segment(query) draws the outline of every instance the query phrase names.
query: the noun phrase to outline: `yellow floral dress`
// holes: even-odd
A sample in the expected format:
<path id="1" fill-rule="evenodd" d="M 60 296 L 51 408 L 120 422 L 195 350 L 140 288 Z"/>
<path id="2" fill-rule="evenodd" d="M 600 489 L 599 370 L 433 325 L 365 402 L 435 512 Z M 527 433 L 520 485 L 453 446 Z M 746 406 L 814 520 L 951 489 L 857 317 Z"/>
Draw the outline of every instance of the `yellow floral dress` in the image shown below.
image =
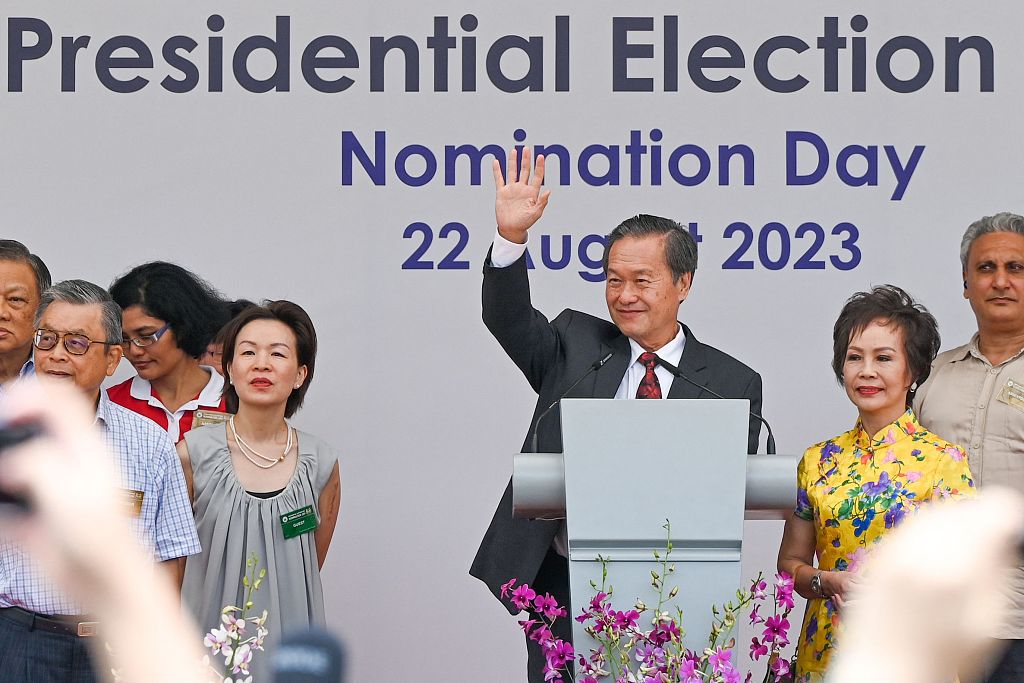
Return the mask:
<path id="1" fill-rule="evenodd" d="M 860 421 L 853 430 L 807 449 L 798 466 L 798 491 L 795 515 L 815 524 L 817 565 L 822 570 L 857 571 L 871 547 L 919 505 L 932 498 L 954 498 L 974 494 L 973 483 L 966 456 L 962 449 L 939 438 L 922 427 L 911 409 L 872 437 L 865 432 Z M 839 614 L 829 599 L 810 599 L 808 603 L 797 647 L 796 681 L 801 682 L 821 681 L 835 645 Z"/>

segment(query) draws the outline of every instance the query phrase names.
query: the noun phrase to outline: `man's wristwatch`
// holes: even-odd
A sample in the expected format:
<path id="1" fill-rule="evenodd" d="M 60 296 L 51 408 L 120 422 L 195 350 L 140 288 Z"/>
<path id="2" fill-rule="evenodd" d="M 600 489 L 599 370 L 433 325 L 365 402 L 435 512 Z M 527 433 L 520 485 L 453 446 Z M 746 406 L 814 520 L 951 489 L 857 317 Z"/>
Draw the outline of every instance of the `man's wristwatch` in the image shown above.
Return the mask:
<path id="1" fill-rule="evenodd" d="M 810 581 L 810 586 L 811 590 L 815 595 L 823 597 L 823 594 L 821 581 L 822 573 L 821 571 L 817 571 L 812 577 Z"/>

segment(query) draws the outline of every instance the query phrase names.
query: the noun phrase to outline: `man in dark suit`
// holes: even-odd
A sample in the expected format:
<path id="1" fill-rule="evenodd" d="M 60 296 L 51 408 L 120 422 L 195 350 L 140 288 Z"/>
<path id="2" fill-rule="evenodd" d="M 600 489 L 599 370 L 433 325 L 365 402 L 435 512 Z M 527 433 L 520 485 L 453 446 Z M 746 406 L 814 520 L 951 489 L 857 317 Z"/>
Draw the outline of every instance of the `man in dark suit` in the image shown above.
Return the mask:
<path id="1" fill-rule="evenodd" d="M 607 303 L 612 323 L 568 308 L 552 321 L 532 307 L 524 255 L 529 228 L 542 216 L 550 191 L 541 191 L 545 161 L 539 156 L 531 178 L 530 153 L 525 149 L 520 162 L 514 150 L 509 156 L 507 182 L 495 160 L 497 233 L 484 270 L 483 315 L 485 324 L 539 394 L 532 422 L 596 363 L 610 353 L 612 357 L 570 392 L 568 397 L 627 398 L 712 398 L 698 384 L 728 398 L 749 398 L 752 413 L 761 412 L 761 377 L 731 356 L 699 342 L 688 328 L 677 321 L 678 307 L 688 295 L 697 261 L 696 244 L 689 232 L 673 220 L 642 215 L 624 221 L 608 236 L 604 259 Z M 569 603 L 567 547 L 563 522 L 519 519 L 512 516 L 512 490 L 509 482 L 470 570 L 501 600 L 501 586 L 513 577 L 542 594 L 549 591 L 565 608 Z M 537 428 L 537 452 L 562 452 L 560 416 L 557 406 Z M 536 643 L 527 639 L 529 681 L 542 683 L 545 657 Z M 760 423 L 751 416 L 748 437 L 748 452 L 757 451 Z M 556 621 L 555 636 L 571 641 L 570 618 Z M 676 377 L 656 361 L 660 359 L 677 366 L 693 383 Z M 506 608 L 515 615 L 519 610 L 503 599 Z M 532 426 L 523 449 L 530 448 Z"/>

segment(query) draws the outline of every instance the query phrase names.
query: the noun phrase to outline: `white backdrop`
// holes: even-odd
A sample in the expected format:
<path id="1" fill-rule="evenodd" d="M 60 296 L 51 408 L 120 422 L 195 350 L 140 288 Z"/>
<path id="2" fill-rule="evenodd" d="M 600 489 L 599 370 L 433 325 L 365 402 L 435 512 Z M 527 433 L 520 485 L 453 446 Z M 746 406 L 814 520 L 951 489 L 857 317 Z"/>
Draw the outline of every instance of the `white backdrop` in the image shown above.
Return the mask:
<path id="1" fill-rule="evenodd" d="M 527 144 L 564 145 L 574 162 L 567 186 L 557 182 L 560 163 L 551 163 L 552 202 L 533 239 L 535 303 L 552 317 L 567 305 L 603 316 L 602 285 L 582 278 L 578 243 L 641 211 L 696 223 L 702 239 L 695 285 L 680 314 L 698 337 L 735 355 L 764 375 L 764 415 L 774 424 L 780 452 L 793 452 L 850 427 L 855 414 L 829 372 L 830 334 L 835 315 L 850 293 L 887 281 L 906 287 L 937 315 L 947 347 L 964 342 L 974 321 L 961 295 L 957 245 L 965 225 L 982 215 L 1021 208 L 1022 49 L 1015 32 L 1024 18 L 1019 2 L 922 2 L 659 2 L 477 7 L 448 0 L 281 4 L 263 0 L 156 4 L 10 0 L 2 56 L 8 75 L 0 106 L 0 231 L 40 253 L 57 279 L 81 277 L 105 285 L 138 262 L 169 259 L 200 273 L 231 297 L 295 299 L 316 321 L 321 344 L 316 378 L 297 423 L 343 449 L 344 505 L 324 577 L 330 623 L 350 645 L 354 680 L 518 681 L 524 679 L 524 651 L 517 625 L 466 571 L 500 494 L 527 426 L 534 395 L 479 321 L 480 268 L 494 229 L 488 163 L 475 186 L 465 157 L 445 183 L 445 145 L 510 146 L 520 128 Z M 289 90 L 255 93 L 241 87 L 230 66 L 237 47 L 250 35 L 274 36 L 276 17 L 289 17 L 288 67 L 276 62 Z M 829 146 L 829 170 L 819 184 L 786 185 L 786 135 L 793 130 L 815 133 Z M 503 92 L 487 76 L 487 51 L 504 35 L 543 37 L 543 52 L 530 64 L 521 48 L 508 49 L 499 67 L 508 80 L 533 74 L 537 91 Z M 351 47 L 325 48 L 322 58 L 347 56 L 347 68 L 317 70 L 322 79 L 352 78 L 344 92 L 320 93 L 302 75 L 302 54 L 311 40 L 329 34 L 344 37 Z M 754 65 L 759 45 L 784 34 L 805 42 L 808 50 L 780 49 L 767 62 L 779 80 L 803 74 L 808 84 L 794 93 L 774 92 L 759 81 Z M 419 53 L 418 90 L 409 86 L 401 53 L 388 54 L 383 71 L 373 62 L 372 37 L 406 36 Z M 684 144 L 708 150 L 708 179 L 690 187 L 672 179 L 672 153 Z M 701 68 L 691 46 L 714 34 L 734 41 L 745 66 Z M 779 523 L 759 522 L 747 526 L 750 570 L 773 566 Z M 969 36 L 991 45 L 990 59 L 968 50 L 962 59 L 958 91 L 947 85 L 945 39 Z M 588 184 L 575 163 L 588 145 L 619 145 L 584 166 L 595 177 L 607 175 L 610 155 L 621 162 L 619 184 Z M 661 131 L 660 185 L 651 174 L 649 149 L 634 180 L 627 148 L 633 130 L 648 147 Z M 569 236 L 574 256 L 564 270 L 542 266 L 539 235 Z M 752 157 L 753 184 L 743 184 L 742 161 L 733 159 L 727 184 L 720 179 L 719 145 L 747 145 Z M 846 183 L 836 171 L 837 154 L 848 145 L 878 146 L 877 184 L 856 184 L 871 171 L 863 151 L 849 158 Z M 448 17 L 448 90 L 435 78 L 434 17 Z M 899 199 L 885 144 L 906 164 L 916 146 L 924 147 Z M 926 45 L 935 69 L 916 92 L 894 92 L 893 80 L 911 81 Z M 268 79 L 276 67 L 270 50 L 261 48 L 247 62 L 254 79 Z M 735 220 L 749 223 L 752 246 L 735 256 L 751 269 L 722 267 L 741 246 L 744 228 L 724 233 Z M 438 171 L 421 187 L 401 180 L 395 163 L 412 178 L 426 173 L 425 150 L 438 158 Z M 617 63 L 630 79 L 653 78 L 653 92 L 626 91 L 614 78 Z M 675 173 L 694 177 L 700 168 L 697 148 L 684 148 Z M 439 235 L 448 222 L 465 225 L 466 245 L 451 258 L 469 267 L 436 267 L 459 244 L 460 227 Z M 822 225 L 822 245 L 807 257 L 824 269 L 795 269 L 817 232 L 807 221 Z M 732 90 L 709 93 L 693 76 L 740 79 Z M 795 171 L 806 176 L 816 166 L 812 145 L 800 143 Z M 831 16 L 847 48 L 817 48 Z M 843 222 L 855 225 L 860 262 L 846 271 L 833 265 L 855 261 Z M 405 268 L 428 231 L 434 239 L 419 259 L 434 268 Z M 102 45 L 116 35 L 114 57 L 137 59 L 110 69 Z M 117 80 L 148 79 L 136 93 L 113 92 Z M 865 56 L 864 92 L 853 91 L 860 49 Z M 893 75 L 887 88 L 876 68 L 879 51 Z M 836 57 L 836 89 L 826 89 L 829 55 Z M 679 82 L 675 91 L 665 85 L 666 54 Z M 186 82 L 179 94 L 160 85 L 165 76 Z M 386 156 L 374 158 L 377 131 L 386 135 Z M 384 184 L 374 184 L 366 166 L 379 161 Z M 476 90 L 468 89 L 463 64 L 473 64 Z M 36 44 L 44 26 L 52 33 L 51 48 Z M 224 70 L 208 67 L 222 43 Z M 140 45 L 148 46 L 154 66 L 144 69 Z M 211 72 L 223 72 L 222 92 L 211 86 Z"/>

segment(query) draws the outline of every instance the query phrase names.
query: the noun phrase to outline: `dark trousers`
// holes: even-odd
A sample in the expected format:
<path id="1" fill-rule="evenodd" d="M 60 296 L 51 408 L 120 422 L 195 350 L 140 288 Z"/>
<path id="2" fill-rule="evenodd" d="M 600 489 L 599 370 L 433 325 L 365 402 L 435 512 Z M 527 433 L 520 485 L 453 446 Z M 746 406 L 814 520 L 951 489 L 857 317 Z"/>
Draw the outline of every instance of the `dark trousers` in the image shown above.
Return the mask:
<path id="1" fill-rule="evenodd" d="M 550 593 L 562 608 L 569 612 L 569 616 L 558 618 L 555 622 L 552 630 L 555 637 L 572 643 L 572 618 L 570 600 L 568 560 L 549 549 L 536 578 L 531 587 L 540 595 Z M 546 659 L 539 645 L 527 637 L 528 665 L 528 683 L 544 683 L 543 669 Z"/>
<path id="2" fill-rule="evenodd" d="M 1024 640 L 1005 640 L 1007 648 L 993 670 L 985 679 L 985 683 L 1013 683 L 1024 682 Z"/>
<path id="3" fill-rule="evenodd" d="M 0 679 L 5 683 L 96 683 L 86 646 L 86 639 L 68 635 L 35 630 L 5 618 L 0 611 Z"/>

